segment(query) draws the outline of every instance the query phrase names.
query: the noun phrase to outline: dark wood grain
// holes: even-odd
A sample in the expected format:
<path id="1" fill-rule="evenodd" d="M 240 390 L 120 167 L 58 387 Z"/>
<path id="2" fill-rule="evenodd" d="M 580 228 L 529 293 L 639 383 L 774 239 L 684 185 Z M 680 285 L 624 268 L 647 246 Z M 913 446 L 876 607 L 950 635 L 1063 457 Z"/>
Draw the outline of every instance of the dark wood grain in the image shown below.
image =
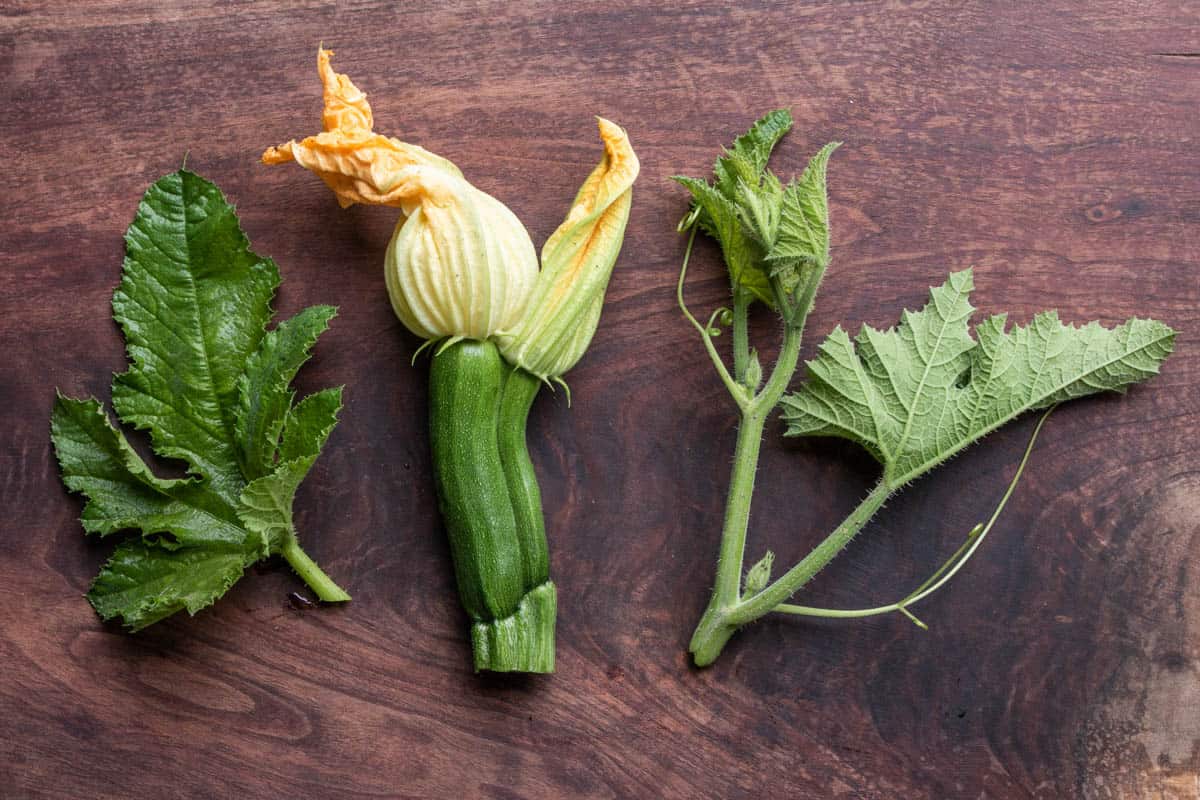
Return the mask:
<path id="1" fill-rule="evenodd" d="M 1193 2 L 827 3 L 724 8 L 694 4 L 336 4 L 15 3 L 0 9 L 0 156 L 5 174 L 0 235 L 0 502 L 0 795 L 7 797 L 386 797 L 1197 798 L 1200 790 L 1200 471 L 1195 456 L 1200 425 L 1200 12 Z M 707 172 L 717 148 L 769 107 L 791 106 L 799 122 L 773 163 L 789 175 L 825 140 L 845 140 L 831 168 L 835 256 L 804 352 L 837 322 L 888 324 L 951 270 L 974 265 L 981 312 L 1008 310 L 1019 321 L 1048 306 L 1072 320 L 1157 316 L 1181 331 L 1175 356 L 1148 386 L 1063 408 L 1045 429 L 1026 478 L 982 553 L 955 583 L 922 608 L 927 634 L 898 617 L 836 625 L 773 618 L 741 633 L 711 670 L 691 670 L 683 651 L 711 584 L 733 435 L 733 410 L 671 295 L 683 243 L 673 229 L 687 202 L 668 175 Z M 301 384 L 346 384 L 345 416 L 297 502 L 306 547 L 356 598 L 346 608 L 297 609 L 287 598 L 300 584 L 280 563 L 254 570 L 214 608 L 130 636 L 101 625 L 81 596 L 109 546 L 86 540 L 52 461 L 47 422 L 54 389 L 107 398 L 110 374 L 125 362 L 107 306 L 119 273 L 123 234 L 143 189 L 184 158 L 235 200 L 255 248 L 282 265 L 281 311 L 326 301 L 342 308 Z M 303 170 L 259 166 L 263 147 L 315 130 L 320 110 L 313 51 L 322 39 L 372 97 L 380 129 L 441 152 L 518 213 L 539 244 L 552 231 L 597 155 L 594 113 L 626 126 L 644 167 L 600 332 L 571 378 L 573 408 L 548 393 L 535 406 L 530 442 L 545 494 L 555 579 L 561 588 L 558 675 L 523 679 L 473 676 L 429 474 L 423 369 L 408 366 L 417 343 L 391 315 L 379 265 L 394 216 L 384 209 L 338 210 L 327 190 Z M 885 602 L 910 589 L 996 502 L 1033 426 L 1027 418 L 910 488 L 803 595 L 819 604 Z M 862 496 L 876 472 L 866 455 L 835 443 L 786 444 L 769 425 L 748 556 L 772 547 L 784 562 L 802 554 Z M 717 252 L 700 244 L 689 294 L 697 308 L 725 302 Z M 775 325 L 763 317 L 754 334 L 769 352 Z"/>

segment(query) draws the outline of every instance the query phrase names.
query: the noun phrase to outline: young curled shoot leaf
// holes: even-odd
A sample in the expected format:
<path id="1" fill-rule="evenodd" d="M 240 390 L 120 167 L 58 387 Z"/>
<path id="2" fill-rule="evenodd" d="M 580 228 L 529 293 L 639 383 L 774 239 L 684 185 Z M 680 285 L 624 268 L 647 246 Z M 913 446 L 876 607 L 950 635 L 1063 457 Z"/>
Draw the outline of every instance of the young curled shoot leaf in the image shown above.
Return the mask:
<path id="1" fill-rule="evenodd" d="M 597 119 L 604 154 L 577 194 L 564 221 L 543 246 L 540 261 L 525 227 L 503 203 L 474 187 L 454 164 L 417 146 L 374 133 L 370 104 L 348 77 L 332 70 L 329 50 L 319 50 L 318 67 L 324 87 L 324 132 L 266 150 L 262 158 L 269 165 L 293 160 L 320 176 L 344 206 L 363 203 L 396 207 L 402 212 L 384 258 L 385 285 L 396 315 L 409 330 L 434 348 L 430 379 L 430 429 L 436 484 L 462 602 L 472 621 L 471 633 L 475 670 L 553 672 L 556 589 L 549 576 L 549 559 L 540 491 L 526 445 L 526 421 L 542 383 L 564 384 L 563 375 L 581 359 L 597 328 L 608 283 L 622 243 L 640 164 L 623 129 L 606 119 Z"/>
<path id="2" fill-rule="evenodd" d="M 678 283 L 678 304 L 697 332 L 741 415 L 712 600 L 697 627 L 689 647 L 697 666 L 711 665 L 738 628 L 774 611 L 796 615 L 851 618 L 898 612 L 924 628 L 908 608 L 943 586 L 979 548 L 1015 488 L 1045 417 L 1038 423 L 1020 466 L 989 522 L 972 530 L 964 544 L 929 579 L 902 600 L 885 606 L 846 610 L 812 608 L 787 602 L 845 547 L 892 495 L 979 439 L 1027 411 L 1049 409 L 1065 401 L 1105 391 L 1120 391 L 1155 374 L 1173 347 L 1174 331 L 1158 321 L 1133 319 L 1111 330 L 1094 322 L 1078 327 L 1062 323 L 1054 311 L 1037 315 L 1029 325 L 1006 329 L 1006 315 L 991 316 L 970 332 L 972 271 L 954 272 L 943 285 L 932 289 L 930 303 L 918 312 L 905 311 L 899 326 L 882 332 L 865 325 L 854 339 L 837 326 L 807 365 L 808 380 L 797 392 L 783 396 L 796 370 L 804 324 L 829 261 L 830 231 L 825 175 L 835 142 L 818 151 L 800 177 L 785 184 L 765 167 L 774 146 L 792 125 L 789 113 L 781 110 L 766 115 L 717 159 L 713 181 L 676 177 L 692 194 L 693 203 L 679 230 L 691 230 Z M 772 580 L 773 554 L 769 553 L 743 575 L 743 563 L 755 473 L 764 421 L 778 405 L 790 436 L 838 436 L 866 447 L 883 468 L 878 484 L 849 516 L 802 560 Z M 728 270 L 732 293 L 732 371 L 713 343 L 722 309 L 701 325 L 684 304 L 683 287 L 697 229 L 717 239 Z M 784 329 L 779 354 L 766 379 L 747 333 L 748 308 L 757 300 L 777 311 Z"/>
<path id="3" fill-rule="evenodd" d="M 86 532 L 104 536 L 135 529 L 141 536 L 121 542 L 86 595 L 103 619 L 119 619 L 136 631 L 182 609 L 194 614 L 222 596 L 250 564 L 274 554 L 282 555 L 322 601 L 337 602 L 351 599 L 301 550 L 293 517 L 293 498 L 335 425 L 341 405 L 341 388 L 325 389 L 297 401 L 289 384 L 336 312 L 331 306 L 314 306 L 266 331 L 273 314 L 270 304 L 280 281 L 276 264 L 251 252 L 233 209 L 214 184 L 183 169 L 160 179 L 149 188 L 126 235 L 127 252 L 121 282 L 113 297 L 113 314 L 124 333 L 131 367 L 113 380 L 113 406 L 122 422 L 149 432 L 155 453 L 187 463 L 186 478 L 161 479 L 134 450 L 97 401 L 57 397 L 51 419 L 52 438 L 66 486 L 88 498 L 81 519 Z"/>

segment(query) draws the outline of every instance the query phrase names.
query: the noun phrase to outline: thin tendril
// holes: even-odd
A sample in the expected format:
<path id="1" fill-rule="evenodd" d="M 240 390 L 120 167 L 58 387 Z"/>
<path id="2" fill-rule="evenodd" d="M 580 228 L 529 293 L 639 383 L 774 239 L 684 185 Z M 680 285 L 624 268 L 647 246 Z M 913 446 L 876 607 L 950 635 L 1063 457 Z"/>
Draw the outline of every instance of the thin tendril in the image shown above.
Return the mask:
<path id="1" fill-rule="evenodd" d="M 744 407 L 747 402 L 744 389 L 733 379 L 713 344 L 710 329 L 702 325 L 687 308 L 683 295 L 684 284 L 697 230 L 694 226 L 690 234 L 681 267 L 677 288 L 677 302 L 685 316 L 700 334 L 709 355 L 723 382 L 728 390 L 740 407 Z"/>
<path id="2" fill-rule="evenodd" d="M 677 284 L 677 302 L 684 314 L 691 323 L 702 335 L 706 335 L 706 330 L 691 313 L 684 300 L 683 293 L 683 288 L 697 230 L 693 228 L 689 236 Z"/>

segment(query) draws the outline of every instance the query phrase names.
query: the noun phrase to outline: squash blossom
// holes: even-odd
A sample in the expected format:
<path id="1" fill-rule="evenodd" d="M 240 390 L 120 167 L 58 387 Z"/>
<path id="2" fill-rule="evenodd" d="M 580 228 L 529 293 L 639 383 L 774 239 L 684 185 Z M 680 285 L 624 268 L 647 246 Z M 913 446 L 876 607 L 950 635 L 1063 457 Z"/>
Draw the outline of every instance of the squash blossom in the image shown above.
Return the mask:
<path id="1" fill-rule="evenodd" d="M 553 672 L 556 589 L 548 574 L 548 551 L 539 489 L 526 446 L 526 419 L 542 382 L 558 381 L 582 356 L 597 329 L 607 285 L 623 239 L 639 164 L 623 129 L 606 119 L 597 119 L 605 153 L 576 195 L 565 220 L 542 247 L 541 266 L 527 230 L 504 204 L 473 186 L 453 163 L 417 146 L 375 133 L 371 108 L 363 92 L 330 65 L 331 50 L 318 50 L 318 68 L 324 88 L 323 133 L 266 150 L 264 163 L 296 162 L 320 176 L 344 208 L 354 203 L 394 206 L 401 214 L 384 259 L 386 286 L 395 314 L 412 333 L 438 345 L 429 376 L 431 444 L 440 504 L 453 556 L 460 596 L 470 618 L 476 670 Z"/>

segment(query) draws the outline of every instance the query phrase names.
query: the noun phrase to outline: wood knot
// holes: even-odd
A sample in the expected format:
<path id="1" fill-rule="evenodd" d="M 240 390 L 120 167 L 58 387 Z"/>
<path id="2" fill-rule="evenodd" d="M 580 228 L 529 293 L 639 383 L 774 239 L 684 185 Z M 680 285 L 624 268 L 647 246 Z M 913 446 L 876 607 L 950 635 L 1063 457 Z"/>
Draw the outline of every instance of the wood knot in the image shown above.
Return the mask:
<path id="1" fill-rule="evenodd" d="M 1098 203 L 1087 208 L 1083 213 L 1084 218 L 1090 223 L 1097 224 L 1111 222 L 1122 218 L 1140 215 L 1146 208 L 1144 202 L 1139 199 L 1130 197 L 1125 199 Z"/>

